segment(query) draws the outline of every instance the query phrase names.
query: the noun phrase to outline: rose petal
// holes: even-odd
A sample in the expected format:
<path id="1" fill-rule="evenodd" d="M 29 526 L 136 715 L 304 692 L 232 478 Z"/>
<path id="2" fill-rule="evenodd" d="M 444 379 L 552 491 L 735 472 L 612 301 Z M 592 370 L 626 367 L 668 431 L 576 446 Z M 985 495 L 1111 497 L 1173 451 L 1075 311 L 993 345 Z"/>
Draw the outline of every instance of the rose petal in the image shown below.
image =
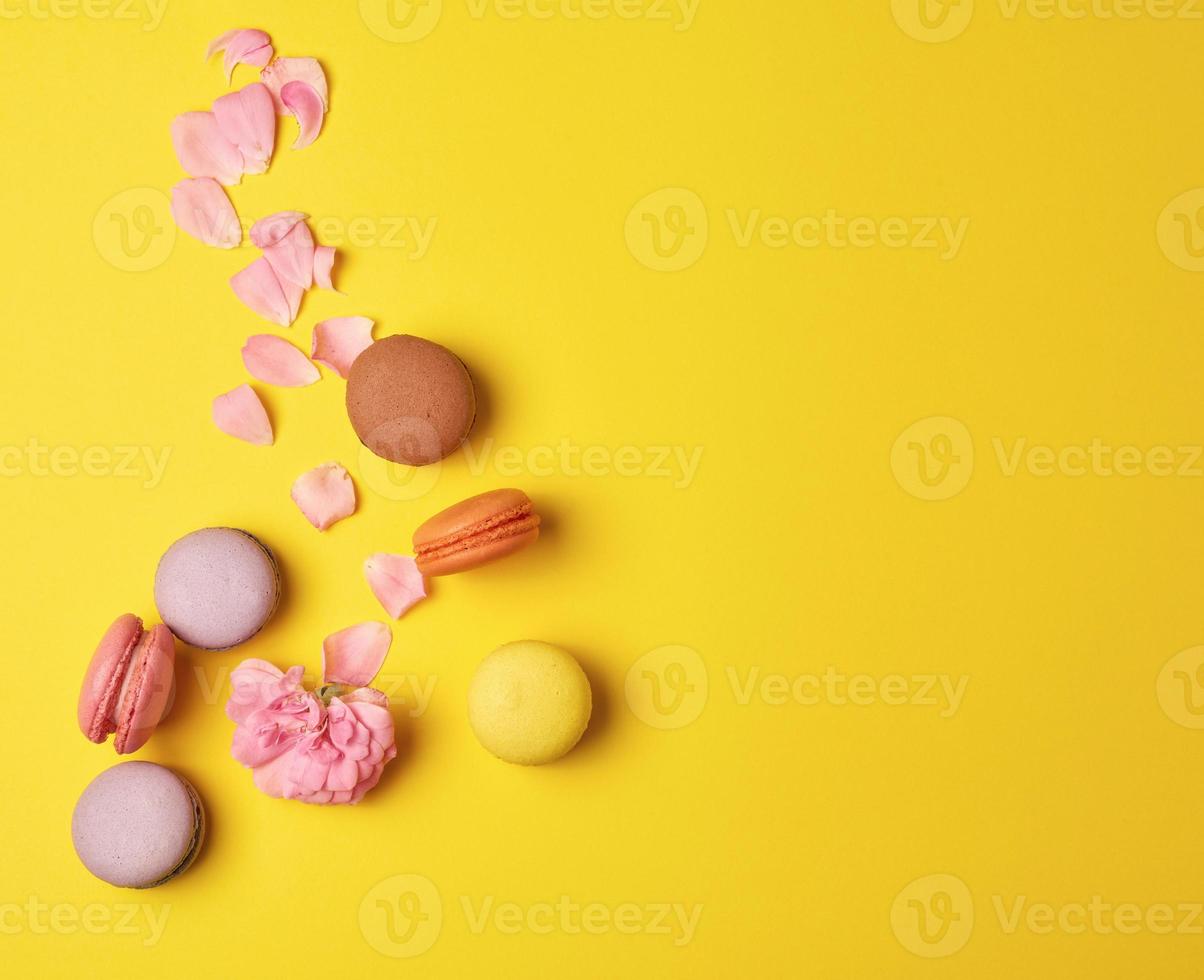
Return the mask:
<path id="1" fill-rule="evenodd" d="M 225 51 L 224 65 L 228 82 L 231 78 L 234 68 L 240 63 L 262 68 L 270 62 L 273 52 L 269 35 L 261 30 L 253 29 L 235 29 L 224 33 L 210 43 L 206 53 L 206 61 L 220 51 Z"/>
<path id="2" fill-rule="evenodd" d="M 224 190 L 212 177 L 186 178 L 172 188 L 171 210 L 176 223 L 183 231 L 207 245 L 228 249 L 236 248 L 241 244 L 242 230 L 238 217 Z"/>
<path id="3" fill-rule="evenodd" d="M 392 633 L 388 625 L 378 622 L 366 622 L 345 629 L 328 636 L 323 644 L 323 675 L 324 683 L 346 684 L 356 688 L 367 687 L 382 667 L 392 641 Z"/>
<path id="4" fill-rule="evenodd" d="M 249 373 L 259 381 L 285 387 L 302 387 L 320 380 L 320 373 L 314 364 L 296 347 L 280 337 L 260 334 L 250 337 L 241 352 L 244 363 Z"/>
<path id="5" fill-rule="evenodd" d="M 277 114 L 282 116 L 287 114 L 288 110 L 281 98 L 281 91 L 285 85 L 294 80 L 305 82 L 313 88 L 320 99 L 326 111 L 329 111 L 329 91 L 326 76 L 320 64 L 316 59 L 307 57 L 280 57 L 270 64 L 261 72 L 261 79 L 272 92 Z"/>
<path id="6" fill-rule="evenodd" d="M 314 255 L 314 280 L 317 286 L 323 289 L 336 291 L 332 279 L 332 272 L 337 250 L 330 246 L 317 246 Z"/>
<path id="7" fill-rule="evenodd" d="M 300 128 L 299 135 L 293 146 L 294 150 L 302 149 L 312 144 L 320 133 L 325 115 L 325 108 L 322 100 L 312 86 L 305 82 L 294 80 L 285 84 L 280 90 L 280 100 L 296 119 Z"/>
<path id="8" fill-rule="evenodd" d="M 364 562 L 364 571 L 369 585 L 378 600 L 391 617 L 398 619 L 427 595 L 423 576 L 418 570 L 415 560 L 411 556 L 380 553 L 372 556 Z"/>
<path id="9" fill-rule="evenodd" d="M 360 353 L 373 343 L 372 333 L 374 322 L 367 317 L 356 316 L 329 319 L 318 323 L 312 331 L 311 356 L 313 360 L 328 367 L 346 379 L 353 363 Z"/>
<path id="10" fill-rule="evenodd" d="M 171 135 L 176 154 L 184 170 L 192 177 L 211 177 L 228 186 L 239 184 L 243 171 L 243 157 L 237 146 L 222 135 L 214 112 L 186 112 L 176 117 L 171 124 Z"/>
<path id="11" fill-rule="evenodd" d="M 320 531 L 324 531 L 338 521 L 353 514 L 356 508 L 356 498 L 354 485 L 346 469 L 334 462 L 325 464 L 303 474 L 293 483 L 291 497 L 305 516 Z"/>
<path id="12" fill-rule="evenodd" d="M 272 266 L 266 258 L 262 257 L 230 279 L 230 284 L 238 298 L 253 311 L 267 319 L 282 326 L 291 326 L 297 315 L 303 290 L 292 284 L 281 282 Z"/>
<path id="13" fill-rule="evenodd" d="M 244 172 L 250 174 L 261 174 L 267 171 L 275 147 L 276 119 L 271 93 L 263 83 L 253 83 L 238 91 L 219 97 L 213 104 L 212 110 L 216 118 L 219 130 L 228 141 L 236 145 L 242 155 Z"/>
<path id="14" fill-rule="evenodd" d="M 275 271 L 282 284 L 292 283 L 304 290 L 309 289 L 313 283 L 314 256 L 315 248 L 313 236 L 305 222 L 298 222 L 284 237 L 274 244 L 264 249 L 264 256 Z"/>
<path id="15" fill-rule="evenodd" d="M 219 429 L 229 435 L 255 445 L 271 446 L 274 441 L 272 427 L 264 406 L 255 391 L 245 384 L 214 399 L 212 407 L 213 420 Z"/>
<path id="16" fill-rule="evenodd" d="M 296 211 L 284 211 L 270 215 L 255 222 L 250 231 L 250 239 L 257 248 L 265 250 L 282 240 L 300 222 L 305 220 L 309 216 L 304 213 Z"/>

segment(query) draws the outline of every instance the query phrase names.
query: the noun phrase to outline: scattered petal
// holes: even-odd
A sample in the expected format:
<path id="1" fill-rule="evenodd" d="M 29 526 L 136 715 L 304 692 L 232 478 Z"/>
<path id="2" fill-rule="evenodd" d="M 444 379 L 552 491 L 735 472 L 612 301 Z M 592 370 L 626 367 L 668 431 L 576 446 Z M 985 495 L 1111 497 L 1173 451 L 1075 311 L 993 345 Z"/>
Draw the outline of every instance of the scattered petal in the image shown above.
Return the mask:
<path id="1" fill-rule="evenodd" d="M 243 157 L 237 146 L 222 135 L 214 112 L 189 112 L 178 115 L 171 125 L 171 136 L 177 156 L 184 170 L 192 177 L 212 177 L 227 186 L 238 184 L 243 173 Z"/>
<path id="2" fill-rule="evenodd" d="M 300 290 L 296 287 L 287 288 L 279 280 L 275 271 L 266 258 L 262 257 L 230 279 L 230 284 L 238 298 L 253 311 L 267 319 L 282 326 L 290 326 L 296 318 L 300 301 Z"/>
<path id="3" fill-rule="evenodd" d="M 296 211 L 285 211 L 270 215 L 256 222 L 250 230 L 250 237 L 253 244 L 258 248 L 265 250 L 280 241 L 300 222 L 305 220 L 309 216 L 304 213 Z"/>
<path id="4" fill-rule="evenodd" d="M 324 531 L 338 521 L 353 514 L 356 508 L 356 499 L 354 485 L 346 469 L 337 463 L 326 463 L 298 477 L 292 488 L 291 496 L 306 518 L 320 531 Z"/>
<path id="5" fill-rule="evenodd" d="M 302 149 L 312 144 L 320 133 L 325 115 L 325 107 L 319 95 L 308 83 L 295 80 L 285 84 L 280 91 L 281 101 L 298 122 L 300 129 L 298 137 L 293 146 L 294 150 Z"/>
<path id="6" fill-rule="evenodd" d="M 224 137 L 236 146 L 242 155 L 244 172 L 250 174 L 261 174 L 267 171 L 275 147 L 276 119 L 271 93 L 262 83 L 253 83 L 238 91 L 220 97 L 213 104 L 212 110 L 216 118 L 219 130 Z"/>
<path id="7" fill-rule="evenodd" d="M 372 332 L 375 321 L 361 316 L 328 319 L 319 323 L 314 327 L 311 348 L 311 356 L 313 360 L 328 367 L 346 379 L 353 363 L 359 354 L 373 343 Z"/>
<path id="8" fill-rule="evenodd" d="M 224 190 L 212 177 L 182 179 L 172 190 L 171 209 L 176 223 L 183 231 L 207 245 L 228 249 L 236 248 L 241 244 L 242 230 L 238 217 Z"/>
<path id="9" fill-rule="evenodd" d="M 228 82 L 236 66 L 242 64 L 262 68 L 270 62 L 273 54 L 270 36 L 261 30 L 253 29 L 237 29 L 223 33 L 209 44 L 206 54 L 206 61 L 220 51 L 225 51 L 224 66 Z"/>
<path id="10" fill-rule="evenodd" d="M 364 570 L 369 586 L 386 611 L 395 619 L 400 619 L 403 614 L 427 596 L 425 583 L 413 557 L 405 555 L 381 554 L 374 555 L 365 561 Z"/>
<path id="11" fill-rule="evenodd" d="M 312 234 L 305 222 L 297 222 L 284 238 L 264 249 L 264 256 L 275 271 L 282 284 L 292 283 L 304 290 L 309 289 L 313 283 L 314 256 L 315 246 Z"/>
<path id="12" fill-rule="evenodd" d="M 314 280 L 316 285 L 323 289 L 336 291 L 332 279 L 333 266 L 337 252 L 333 246 L 317 246 L 314 255 Z"/>
<path id="13" fill-rule="evenodd" d="M 240 31 L 240 29 L 233 29 L 222 34 L 210 42 L 206 52 L 205 59 L 207 61 L 215 54 L 226 49 L 229 43 Z"/>
<path id="14" fill-rule="evenodd" d="M 259 381 L 283 387 L 302 387 L 320 380 L 320 373 L 314 364 L 295 346 L 282 338 L 272 335 L 261 334 L 250 337 L 241 352 L 243 361 L 249 373 Z"/>
<path id="15" fill-rule="evenodd" d="M 392 634 L 388 625 L 378 622 L 366 622 L 345 629 L 328 636 L 323 643 L 323 681 L 327 684 L 344 684 L 357 688 L 367 688 L 382 667 L 392 642 Z"/>
<path id="16" fill-rule="evenodd" d="M 255 445 L 271 446 L 274 440 L 271 423 L 259 397 L 249 385 L 244 384 L 233 390 L 214 399 L 212 407 L 213 420 L 220 430 L 229 435 Z"/>
<path id="17" fill-rule="evenodd" d="M 261 79 L 272 92 L 277 114 L 282 116 L 287 114 L 288 110 L 281 98 L 281 91 L 285 85 L 294 80 L 305 82 L 313 88 L 319 97 L 326 111 L 329 111 L 329 90 L 324 70 L 316 59 L 307 57 L 280 57 L 270 64 L 261 72 Z"/>

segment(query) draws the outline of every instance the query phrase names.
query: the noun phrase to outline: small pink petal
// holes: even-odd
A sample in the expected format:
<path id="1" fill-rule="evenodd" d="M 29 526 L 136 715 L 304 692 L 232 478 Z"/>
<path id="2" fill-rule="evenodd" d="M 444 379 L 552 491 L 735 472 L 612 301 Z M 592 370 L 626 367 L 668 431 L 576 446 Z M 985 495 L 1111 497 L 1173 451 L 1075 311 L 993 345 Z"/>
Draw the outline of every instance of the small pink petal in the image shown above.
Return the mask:
<path id="1" fill-rule="evenodd" d="M 261 79 L 268 87 L 272 91 L 277 115 L 287 115 L 288 111 L 281 98 L 281 91 L 285 85 L 294 80 L 305 82 L 313 88 L 319 97 L 325 109 L 329 112 L 329 90 L 324 70 L 316 59 L 305 57 L 280 57 L 270 64 L 261 72 Z"/>
<path id="2" fill-rule="evenodd" d="M 357 688 L 367 688 L 382 667 L 392 642 L 392 634 L 388 625 L 378 622 L 366 622 L 345 629 L 328 636 L 323 643 L 323 683 L 345 684 Z"/>
<path id="3" fill-rule="evenodd" d="M 212 407 L 213 420 L 220 430 L 229 435 L 255 445 L 271 446 L 274 441 L 272 426 L 263 405 L 255 391 L 245 384 L 214 399 Z"/>
<path id="4" fill-rule="evenodd" d="M 320 373 L 314 364 L 294 345 L 277 336 L 260 334 L 250 337 L 241 352 L 243 361 L 249 373 L 259 381 L 284 387 L 302 387 L 320 380 Z"/>
<path id="5" fill-rule="evenodd" d="M 230 279 L 230 284 L 238 298 L 253 311 L 267 319 L 282 326 L 291 326 L 299 310 L 300 292 L 297 287 L 286 286 L 279 280 L 275 271 L 266 258 L 262 257 Z"/>
<path id="6" fill-rule="evenodd" d="M 315 141 L 321 130 L 325 113 L 325 107 L 320 97 L 311 85 L 305 82 L 294 80 L 285 84 L 280 91 L 280 99 L 285 106 L 297 119 L 300 129 L 298 137 L 292 147 L 296 150 L 303 149 Z"/>
<path id="7" fill-rule="evenodd" d="M 236 92 L 219 97 L 213 104 L 212 110 L 216 118 L 219 130 L 228 141 L 236 145 L 243 157 L 245 174 L 260 174 L 267 171 L 275 147 L 276 119 L 271 93 L 262 83 L 253 83 Z"/>
<path id="8" fill-rule="evenodd" d="M 309 216 L 304 213 L 296 211 L 284 211 L 270 215 L 255 222 L 250 231 L 250 237 L 253 244 L 258 248 L 264 250 L 279 242 L 300 222 L 305 220 Z"/>
<path id="9" fill-rule="evenodd" d="M 176 223 L 183 231 L 207 245 L 228 249 L 237 248 L 242 242 L 242 229 L 238 217 L 224 190 L 212 177 L 186 178 L 173 187 L 171 198 L 171 210 Z"/>
<path id="10" fill-rule="evenodd" d="M 338 251 L 332 246 L 316 246 L 314 260 L 314 280 L 317 286 L 323 289 L 336 291 L 332 279 L 333 265 Z"/>
<path id="11" fill-rule="evenodd" d="M 228 186 L 238 184 L 243 174 L 243 157 L 237 146 L 222 135 L 214 112 L 188 112 L 177 116 L 171 125 L 171 136 L 177 156 L 184 170 L 192 177 L 211 177 Z"/>
<path id="12" fill-rule="evenodd" d="M 353 514 L 356 508 L 356 499 L 354 485 L 346 469 L 336 463 L 327 463 L 301 475 L 293 484 L 291 496 L 306 518 L 320 531 L 324 531 L 338 521 Z"/>
<path id="13" fill-rule="evenodd" d="M 270 63 L 273 53 L 270 36 L 261 30 L 253 29 L 237 29 L 224 33 L 210 42 L 206 54 L 206 61 L 220 51 L 225 51 L 224 65 L 228 82 L 231 77 L 234 69 L 239 63 L 261 68 Z"/>
<path id="14" fill-rule="evenodd" d="M 222 34 L 210 42 L 206 52 L 205 59 L 207 61 L 215 54 L 226 49 L 229 43 L 236 35 L 240 33 L 240 29 L 233 29 Z"/>
<path id="15" fill-rule="evenodd" d="M 414 557 L 382 553 L 374 555 L 364 562 L 364 572 L 371 589 L 384 608 L 395 620 L 427 596 L 423 575 L 418 570 Z"/>
<path id="16" fill-rule="evenodd" d="M 356 316 L 352 317 L 335 318 L 320 322 L 314 327 L 310 354 L 313 360 L 328 367 L 346 379 L 353 363 L 358 356 L 373 343 L 372 332 L 375 323 L 367 317 Z"/>
<path id="17" fill-rule="evenodd" d="M 282 284 L 291 282 L 305 291 L 313 285 L 313 275 L 315 246 L 312 234 L 305 222 L 298 222 L 284 237 L 274 244 L 264 249 L 264 256 L 275 271 Z"/>

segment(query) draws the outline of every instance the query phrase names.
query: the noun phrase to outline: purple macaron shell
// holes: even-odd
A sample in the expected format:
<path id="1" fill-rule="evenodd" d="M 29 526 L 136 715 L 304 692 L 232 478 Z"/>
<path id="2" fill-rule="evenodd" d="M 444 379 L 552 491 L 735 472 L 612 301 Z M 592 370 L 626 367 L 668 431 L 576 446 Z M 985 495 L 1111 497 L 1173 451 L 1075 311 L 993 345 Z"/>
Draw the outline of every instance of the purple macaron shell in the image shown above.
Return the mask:
<path id="1" fill-rule="evenodd" d="M 248 532 L 230 528 L 209 528 L 196 531 L 175 542 L 162 557 L 156 572 L 154 590 L 156 605 L 164 622 L 181 641 L 196 647 L 212 650 L 223 650 L 239 645 L 254 636 L 269 620 L 278 602 L 280 588 L 277 564 L 270 551 Z"/>
<path id="2" fill-rule="evenodd" d="M 89 871 L 98 878 L 116 886 L 136 888 L 155 887 L 185 870 L 199 850 L 204 830 L 204 812 L 191 785 L 169 769 L 149 762 L 133 761 L 116 765 L 98 775 L 83 791 L 72 816 L 72 836 L 76 852 Z"/>

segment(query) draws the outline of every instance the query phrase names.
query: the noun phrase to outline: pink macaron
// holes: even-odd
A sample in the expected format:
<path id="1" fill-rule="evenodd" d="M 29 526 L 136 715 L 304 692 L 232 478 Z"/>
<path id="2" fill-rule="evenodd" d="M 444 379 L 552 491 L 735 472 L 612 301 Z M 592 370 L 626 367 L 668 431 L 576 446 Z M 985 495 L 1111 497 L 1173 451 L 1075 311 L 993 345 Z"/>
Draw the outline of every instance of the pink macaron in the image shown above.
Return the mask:
<path id="1" fill-rule="evenodd" d="M 137 615 L 127 614 L 118 618 L 105 633 L 89 664 L 79 696 L 78 719 L 80 730 L 92 742 L 103 743 L 114 733 L 114 746 L 118 754 L 130 754 L 144 745 L 169 709 L 174 691 L 174 637 L 165 625 L 157 625 L 146 631 Z"/>

